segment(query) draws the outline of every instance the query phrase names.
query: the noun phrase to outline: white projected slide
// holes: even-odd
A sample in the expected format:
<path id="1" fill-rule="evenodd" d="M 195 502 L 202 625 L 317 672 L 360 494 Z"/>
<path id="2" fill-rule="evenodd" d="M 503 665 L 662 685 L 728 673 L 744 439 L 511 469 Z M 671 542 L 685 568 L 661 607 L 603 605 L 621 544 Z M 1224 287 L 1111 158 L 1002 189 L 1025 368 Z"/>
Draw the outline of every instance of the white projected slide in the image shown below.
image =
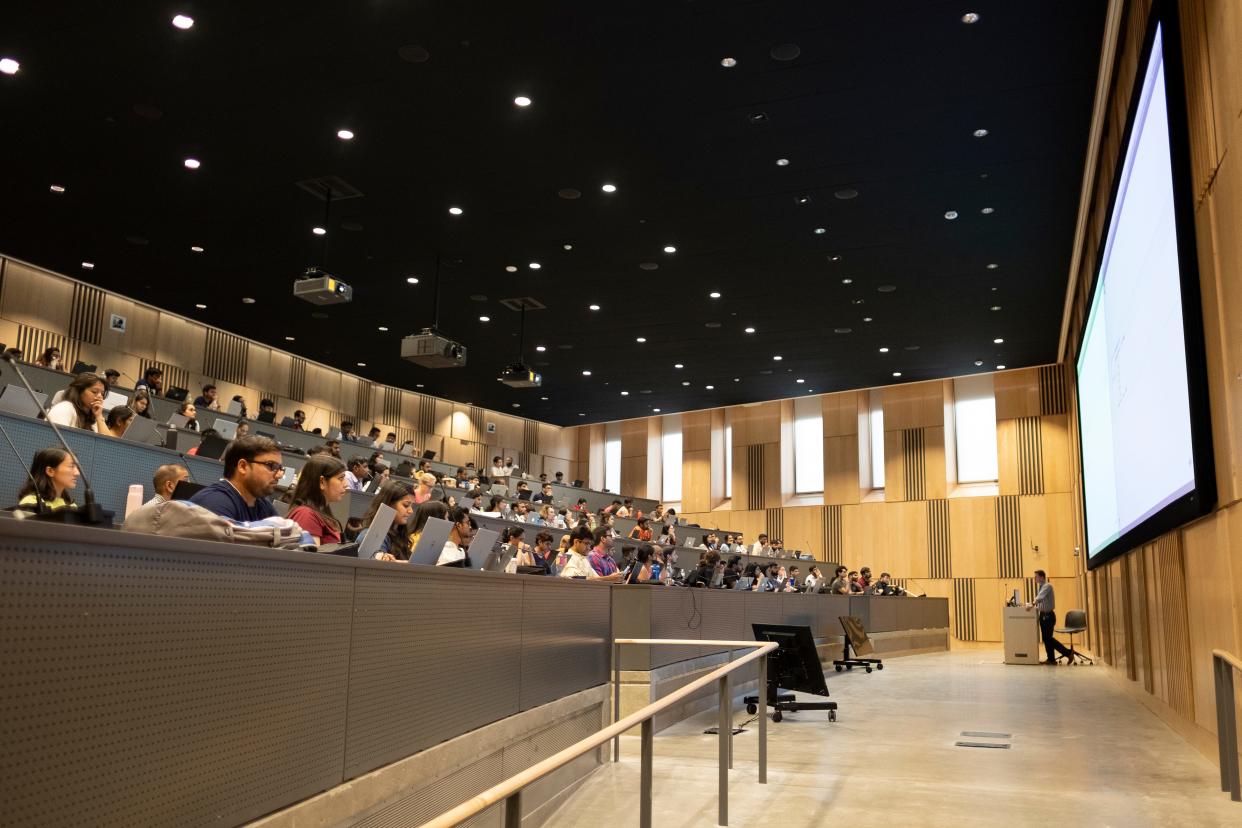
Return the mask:
<path id="1" fill-rule="evenodd" d="M 1195 489 L 1188 383 L 1161 32 L 1158 27 L 1126 153 L 1090 313 L 1077 365 L 1088 549 L 1091 556 L 1171 502 Z"/>

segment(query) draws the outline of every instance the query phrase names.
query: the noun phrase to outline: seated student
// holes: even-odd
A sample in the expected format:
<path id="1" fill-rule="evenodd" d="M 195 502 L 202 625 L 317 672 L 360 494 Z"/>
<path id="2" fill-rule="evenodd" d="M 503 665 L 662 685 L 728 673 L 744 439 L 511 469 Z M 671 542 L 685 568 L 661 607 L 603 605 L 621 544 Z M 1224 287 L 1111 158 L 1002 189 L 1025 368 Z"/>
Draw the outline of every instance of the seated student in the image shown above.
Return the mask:
<path id="1" fill-rule="evenodd" d="M 63 370 L 62 365 L 62 358 L 60 349 L 54 346 L 46 349 L 40 356 L 36 358 L 34 364 L 37 366 L 59 371 Z"/>
<path id="2" fill-rule="evenodd" d="M 282 456 L 276 443 L 269 438 L 257 436 L 234 439 L 223 454 L 224 478 L 203 488 L 192 496 L 191 501 L 217 514 L 235 521 L 256 521 L 276 515 L 269 498 L 283 474 Z"/>
<path id="3" fill-rule="evenodd" d="M 152 415 L 150 409 L 150 397 L 149 392 L 145 389 L 140 389 L 135 391 L 133 398 L 130 403 L 130 406 L 137 416 L 152 420 Z"/>
<path id="4" fill-rule="evenodd" d="M 446 520 L 449 512 L 449 507 L 441 501 L 429 501 L 416 505 L 414 517 L 411 522 L 412 528 L 410 535 L 410 552 L 416 546 L 429 519 L 434 518 Z"/>
<path id="5" fill-rule="evenodd" d="M 865 566 L 859 569 L 858 581 L 864 592 L 869 591 L 872 585 L 872 572 L 869 566 Z"/>
<path id="6" fill-rule="evenodd" d="M 652 541 L 652 532 L 649 519 L 644 517 L 639 519 L 636 525 L 631 529 L 628 538 L 648 542 Z"/>
<path id="7" fill-rule="evenodd" d="M 535 494 L 531 499 L 533 502 L 552 503 L 554 499 L 551 483 L 544 483 L 541 488 L 541 491 Z"/>
<path id="8" fill-rule="evenodd" d="M 463 484 L 467 483 L 469 479 L 469 475 L 465 467 L 457 467 L 453 480 L 458 487 L 463 487 Z"/>
<path id="9" fill-rule="evenodd" d="M 799 591 L 800 568 L 795 565 L 791 565 L 788 570 L 787 581 L 789 588 L 787 591 Z"/>
<path id="10" fill-rule="evenodd" d="M 611 582 L 621 582 L 622 574 L 612 554 L 613 542 L 613 537 L 609 528 L 601 526 L 593 534 L 594 545 L 588 557 L 591 567 L 599 577 L 599 580 Z"/>
<path id="11" fill-rule="evenodd" d="M 441 500 L 449 509 L 456 508 L 457 504 L 456 496 L 446 491 Z"/>
<path id="12" fill-rule="evenodd" d="M 560 471 L 554 472 L 553 482 L 559 485 L 564 485 L 564 473 Z"/>
<path id="13" fill-rule="evenodd" d="M 466 509 L 455 507 L 450 510 L 447 519 L 452 523 L 452 528 L 437 561 L 437 566 L 453 566 L 470 567 L 470 562 L 467 551 L 478 525 Z"/>
<path id="14" fill-rule="evenodd" d="M 292 430 L 303 431 L 306 416 L 304 411 L 300 410 L 295 410 L 292 417 L 293 423 L 287 427 Z"/>
<path id="15" fill-rule="evenodd" d="M 735 555 L 728 560 L 722 580 L 722 587 L 728 589 L 733 589 L 742 574 L 741 557 Z"/>
<path id="16" fill-rule="evenodd" d="M 244 419 L 248 417 L 248 410 L 244 398 L 240 395 L 233 395 L 232 402 L 240 403 L 240 407 L 238 413 L 239 418 Z"/>
<path id="17" fill-rule="evenodd" d="M 353 422 L 346 420 L 341 423 L 339 427 L 341 441 L 353 443 L 358 441 L 358 437 L 353 432 Z"/>
<path id="18" fill-rule="evenodd" d="M 510 514 L 505 517 L 515 521 L 526 523 L 529 519 L 529 504 L 524 501 L 519 501 L 513 505 Z"/>
<path id="19" fill-rule="evenodd" d="M 648 544 L 643 544 L 636 551 L 634 560 L 625 579 L 625 584 L 635 584 L 652 580 L 654 548 Z"/>
<path id="20" fill-rule="evenodd" d="M 632 499 L 626 498 L 619 508 L 614 511 L 615 517 L 623 518 L 627 518 L 631 517 L 633 509 L 633 504 Z"/>
<path id="21" fill-rule="evenodd" d="M 47 419 L 57 425 L 91 430 L 103 434 L 109 433 L 102 409 L 107 392 L 103 380 L 93 373 L 84 373 L 76 376 L 65 391 L 64 399 L 52 406 L 47 413 Z"/>
<path id="22" fill-rule="evenodd" d="M 356 536 L 356 541 L 360 543 L 364 540 L 380 505 L 387 505 L 395 511 L 393 522 L 374 556 L 375 559 L 389 561 L 408 560 L 412 547 L 410 532 L 410 520 L 414 513 L 413 493 L 409 484 L 401 480 L 389 480 L 380 490 L 372 501 L 361 521 L 365 528 Z"/>
<path id="23" fill-rule="evenodd" d="M 356 542 L 359 535 L 363 529 L 363 524 L 360 517 L 349 517 L 346 521 L 345 525 L 342 531 L 342 542 L 347 543 L 351 543 Z"/>
<path id="24" fill-rule="evenodd" d="M 106 387 L 110 390 L 116 387 L 119 383 L 121 372 L 113 368 L 107 368 L 103 375 Z"/>
<path id="25" fill-rule="evenodd" d="M 159 465 L 153 476 L 153 485 L 154 495 L 144 505 L 158 504 L 172 499 L 173 493 L 178 483 L 189 478 L 189 473 L 185 466 L 178 463 Z"/>
<path id="26" fill-rule="evenodd" d="M 191 402 L 185 401 L 180 404 L 177 413 L 188 418 L 187 422 L 184 428 L 189 431 L 198 431 L 198 423 L 196 418 L 197 410 L 196 406 Z"/>
<path id="27" fill-rule="evenodd" d="M 194 405 L 198 408 L 208 411 L 218 412 L 222 409 L 218 398 L 219 394 L 217 387 L 213 384 L 207 384 L 202 387 L 202 392 L 194 401 Z"/>
<path id="28" fill-rule="evenodd" d="M 847 595 L 851 592 L 847 575 L 847 567 L 843 566 L 838 566 L 834 573 L 834 578 L 830 584 L 828 590 L 832 594 L 840 594 Z"/>
<path id="29" fill-rule="evenodd" d="M 563 508 L 556 510 L 549 525 L 558 529 L 565 529 L 569 528 L 567 514 L 567 510 Z"/>
<path id="30" fill-rule="evenodd" d="M 592 566 L 588 557 L 593 539 L 593 535 L 590 529 L 583 525 L 579 525 L 570 535 L 565 558 L 561 566 L 560 577 L 571 578 L 580 578 L 588 580 L 599 580 L 600 577 Z"/>
<path id="31" fill-rule="evenodd" d="M 877 582 L 873 585 L 872 590 L 873 594 L 890 596 L 893 595 L 902 595 L 906 591 L 891 582 L 891 575 L 887 572 L 882 572 Z"/>
<path id="32" fill-rule="evenodd" d="M 421 504 L 431 500 L 437 481 L 435 475 L 430 473 L 423 473 L 415 476 L 415 480 L 417 485 L 414 494 L 415 504 Z"/>
<path id="33" fill-rule="evenodd" d="M 377 491 L 391 476 L 391 469 L 386 463 L 378 462 L 370 467 L 370 478 L 364 486 L 367 491 Z"/>
<path id="34" fill-rule="evenodd" d="M 514 566 L 517 566 L 517 554 L 530 548 L 525 541 L 525 531 L 523 527 L 519 526 L 513 526 L 511 527 L 505 527 L 500 537 L 500 543 L 509 546 L 515 554 L 514 559 Z"/>
<path id="35" fill-rule="evenodd" d="M 79 475 L 78 467 L 74 457 L 58 447 L 50 447 L 38 451 L 34 456 L 30 469 L 30 474 L 18 493 L 18 506 L 28 512 L 53 511 L 75 506 L 71 491 L 76 485 Z"/>
<path id="36" fill-rule="evenodd" d="M 504 472 L 503 476 L 512 476 L 516 470 L 512 457 L 506 457 L 503 464 Z"/>
<path id="37" fill-rule="evenodd" d="M 822 584 L 823 578 L 817 565 L 811 565 L 804 583 L 805 589 L 808 593 L 817 591 Z"/>
<path id="38" fill-rule="evenodd" d="M 419 461 L 418 468 L 418 472 L 421 474 L 434 474 L 431 464 L 429 460 L 424 459 Z"/>
<path id="39" fill-rule="evenodd" d="M 260 414 L 271 414 L 274 418 L 276 411 L 275 403 L 271 399 L 263 398 L 260 402 Z"/>
<path id="40" fill-rule="evenodd" d="M 392 445 L 394 449 L 397 448 L 396 443 L 396 432 L 388 432 L 385 436 L 383 443 Z"/>
<path id="41" fill-rule="evenodd" d="M 187 451 L 186 454 L 190 456 L 197 456 L 200 448 L 208 438 L 219 437 L 219 432 L 212 428 L 208 428 L 201 433 L 200 438 L 200 443 Z"/>
<path id="42" fill-rule="evenodd" d="M 160 396 L 162 392 L 162 369 L 154 366 L 150 366 L 144 371 L 143 376 L 135 385 L 135 390 L 146 389 L 150 396 Z"/>
<path id="43" fill-rule="evenodd" d="M 535 526 L 552 526 L 555 515 L 555 509 L 550 505 L 545 505 L 527 521 Z"/>
<path id="44" fill-rule="evenodd" d="M 121 438 L 136 415 L 132 408 L 126 405 L 117 405 L 109 411 L 105 419 L 107 433 L 114 437 Z"/>
<path id="45" fill-rule="evenodd" d="M 756 556 L 764 556 L 769 554 L 770 547 L 768 541 L 768 535 L 765 533 L 760 533 L 757 540 L 750 550 L 750 554 Z"/>
<path id="46" fill-rule="evenodd" d="M 363 489 L 363 483 L 369 476 L 369 471 L 366 459 L 360 456 L 353 456 L 348 463 L 348 469 L 346 473 L 346 480 L 349 491 L 361 492 Z"/>
<path id="47" fill-rule="evenodd" d="M 501 517 L 500 507 L 501 497 L 492 495 L 485 509 L 482 505 L 482 500 L 476 501 L 476 505 L 470 511 L 486 517 L 497 518 Z"/>
<path id="48" fill-rule="evenodd" d="M 856 571 L 850 571 L 848 574 L 849 594 L 861 594 L 866 592 L 859 581 L 859 573 Z"/>
<path id="49" fill-rule="evenodd" d="M 329 455 L 318 455 L 307 460 L 300 473 L 290 502 L 291 508 L 287 516 L 313 537 L 316 545 L 342 543 L 342 528 L 338 519 L 331 513 L 329 504 L 342 500 L 347 490 L 345 477 L 346 471 L 340 460 Z"/>
<path id="50" fill-rule="evenodd" d="M 361 441 L 373 448 L 378 449 L 380 444 L 380 440 L 381 430 L 377 427 L 372 427 L 368 433 L 367 438 Z"/>
<path id="51" fill-rule="evenodd" d="M 243 420 L 239 420 L 235 434 L 233 439 L 238 439 L 250 436 L 251 427 L 248 421 Z"/>
<path id="52" fill-rule="evenodd" d="M 717 569 L 717 565 L 720 561 L 719 554 L 714 549 L 701 554 L 696 571 L 688 575 L 685 581 L 685 586 L 696 587 L 708 587 L 714 579 Z"/>

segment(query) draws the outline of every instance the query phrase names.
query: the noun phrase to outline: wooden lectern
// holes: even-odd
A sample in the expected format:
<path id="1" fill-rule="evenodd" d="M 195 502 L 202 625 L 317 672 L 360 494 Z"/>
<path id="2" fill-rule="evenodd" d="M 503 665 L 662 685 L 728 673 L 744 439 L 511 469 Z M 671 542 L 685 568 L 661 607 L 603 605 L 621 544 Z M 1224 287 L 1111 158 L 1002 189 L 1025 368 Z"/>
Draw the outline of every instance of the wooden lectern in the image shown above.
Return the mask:
<path id="1" fill-rule="evenodd" d="M 1004 606 L 1003 611 L 1003 627 L 1005 660 L 1005 664 L 1038 664 L 1041 645 L 1038 623 L 1038 613 L 1034 610 L 1028 610 L 1022 606 Z"/>

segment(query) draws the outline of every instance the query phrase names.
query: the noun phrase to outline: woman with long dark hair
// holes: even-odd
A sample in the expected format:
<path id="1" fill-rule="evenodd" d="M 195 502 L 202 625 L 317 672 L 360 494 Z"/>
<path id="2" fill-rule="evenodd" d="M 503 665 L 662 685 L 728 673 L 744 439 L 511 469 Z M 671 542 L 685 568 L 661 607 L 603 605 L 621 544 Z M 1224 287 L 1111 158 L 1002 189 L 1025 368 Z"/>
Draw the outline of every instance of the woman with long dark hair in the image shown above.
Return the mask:
<path id="1" fill-rule="evenodd" d="M 307 460 L 300 473 L 293 494 L 288 518 L 294 521 L 314 538 L 316 545 L 341 543 L 342 527 L 338 519 L 331 513 L 330 504 L 344 499 L 347 488 L 344 463 L 331 455 L 315 455 Z"/>
<path id="2" fill-rule="evenodd" d="M 428 520 L 432 518 L 447 519 L 449 507 L 441 501 L 428 501 L 417 505 L 413 519 L 411 523 L 412 527 L 410 531 L 410 550 L 413 550 L 426 526 Z"/>
<path id="3" fill-rule="evenodd" d="M 191 431 L 198 431 L 197 412 L 197 407 L 193 402 L 187 401 L 183 401 L 180 405 L 177 412 L 180 415 L 187 417 L 187 422 L 184 429 Z"/>
<path id="4" fill-rule="evenodd" d="M 107 391 L 103 379 L 94 373 L 83 373 L 75 377 L 65 391 L 64 398 L 53 406 L 47 413 L 47 419 L 58 425 L 85 429 L 104 434 L 108 433 L 106 421 L 102 410 Z"/>
<path id="5" fill-rule="evenodd" d="M 46 349 L 35 361 L 35 365 L 53 370 L 62 370 L 62 356 L 59 348 L 53 346 Z"/>
<path id="6" fill-rule="evenodd" d="M 403 480 L 395 479 L 387 481 L 376 495 L 362 519 L 362 523 L 366 527 L 358 536 L 357 541 L 361 542 L 365 537 L 380 505 L 387 505 L 394 509 L 396 513 L 392 524 L 374 557 L 380 560 L 392 561 L 409 559 L 411 549 L 409 523 L 414 511 L 413 488 Z"/>
<path id="7" fill-rule="evenodd" d="M 79 471 L 74 457 L 59 447 L 50 447 L 41 450 L 34 455 L 30 470 L 30 476 L 19 492 L 19 506 L 38 508 L 41 500 L 43 509 L 49 511 L 65 508 L 75 504 L 70 490 L 76 487 Z"/>
<path id="8" fill-rule="evenodd" d="M 111 436 L 119 438 L 123 436 L 128 427 L 135 417 L 135 412 L 128 405 L 117 405 L 108 412 L 105 420 L 107 431 Z"/>
<path id="9" fill-rule="evenodd" d="M 136 415 L 148 419 L 152 418 L 150 410 L 150 395 L 148 389 L 142 388 L 136 390 L 130 405 Z"/>

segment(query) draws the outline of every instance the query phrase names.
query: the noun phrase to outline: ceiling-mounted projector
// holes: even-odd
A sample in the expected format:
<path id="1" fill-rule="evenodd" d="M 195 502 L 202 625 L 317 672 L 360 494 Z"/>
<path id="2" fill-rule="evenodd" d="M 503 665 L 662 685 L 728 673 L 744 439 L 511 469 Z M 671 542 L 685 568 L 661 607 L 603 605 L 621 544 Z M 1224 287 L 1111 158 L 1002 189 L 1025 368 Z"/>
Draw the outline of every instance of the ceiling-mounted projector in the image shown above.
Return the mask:
<path id="1" fill-rule="evenodd" d="M 536 388 L 541 386 L 541 375 L 519 361 L 504 368 L 499 377 L 503 384 L 513 388 Z"/>
<path id="2" fill-rule="evenodd" d="M 341 280 L 313 266 L 307 268 L 303 275 L 294 282 L 293 293 L 295 297 L 317 305 L 328 305 L 352 302 L 352 288 Z"/>
<path id="3" fill-rule="evenodd" d="M 466 364 L 467 350 L 465 346 L 441 335 L 433 328 L 426 328 L 419 334 L 406 336 L 401 342 L 401 357 L 423 367 L 430 368 L 444 368 L 461 367 Z"/>

